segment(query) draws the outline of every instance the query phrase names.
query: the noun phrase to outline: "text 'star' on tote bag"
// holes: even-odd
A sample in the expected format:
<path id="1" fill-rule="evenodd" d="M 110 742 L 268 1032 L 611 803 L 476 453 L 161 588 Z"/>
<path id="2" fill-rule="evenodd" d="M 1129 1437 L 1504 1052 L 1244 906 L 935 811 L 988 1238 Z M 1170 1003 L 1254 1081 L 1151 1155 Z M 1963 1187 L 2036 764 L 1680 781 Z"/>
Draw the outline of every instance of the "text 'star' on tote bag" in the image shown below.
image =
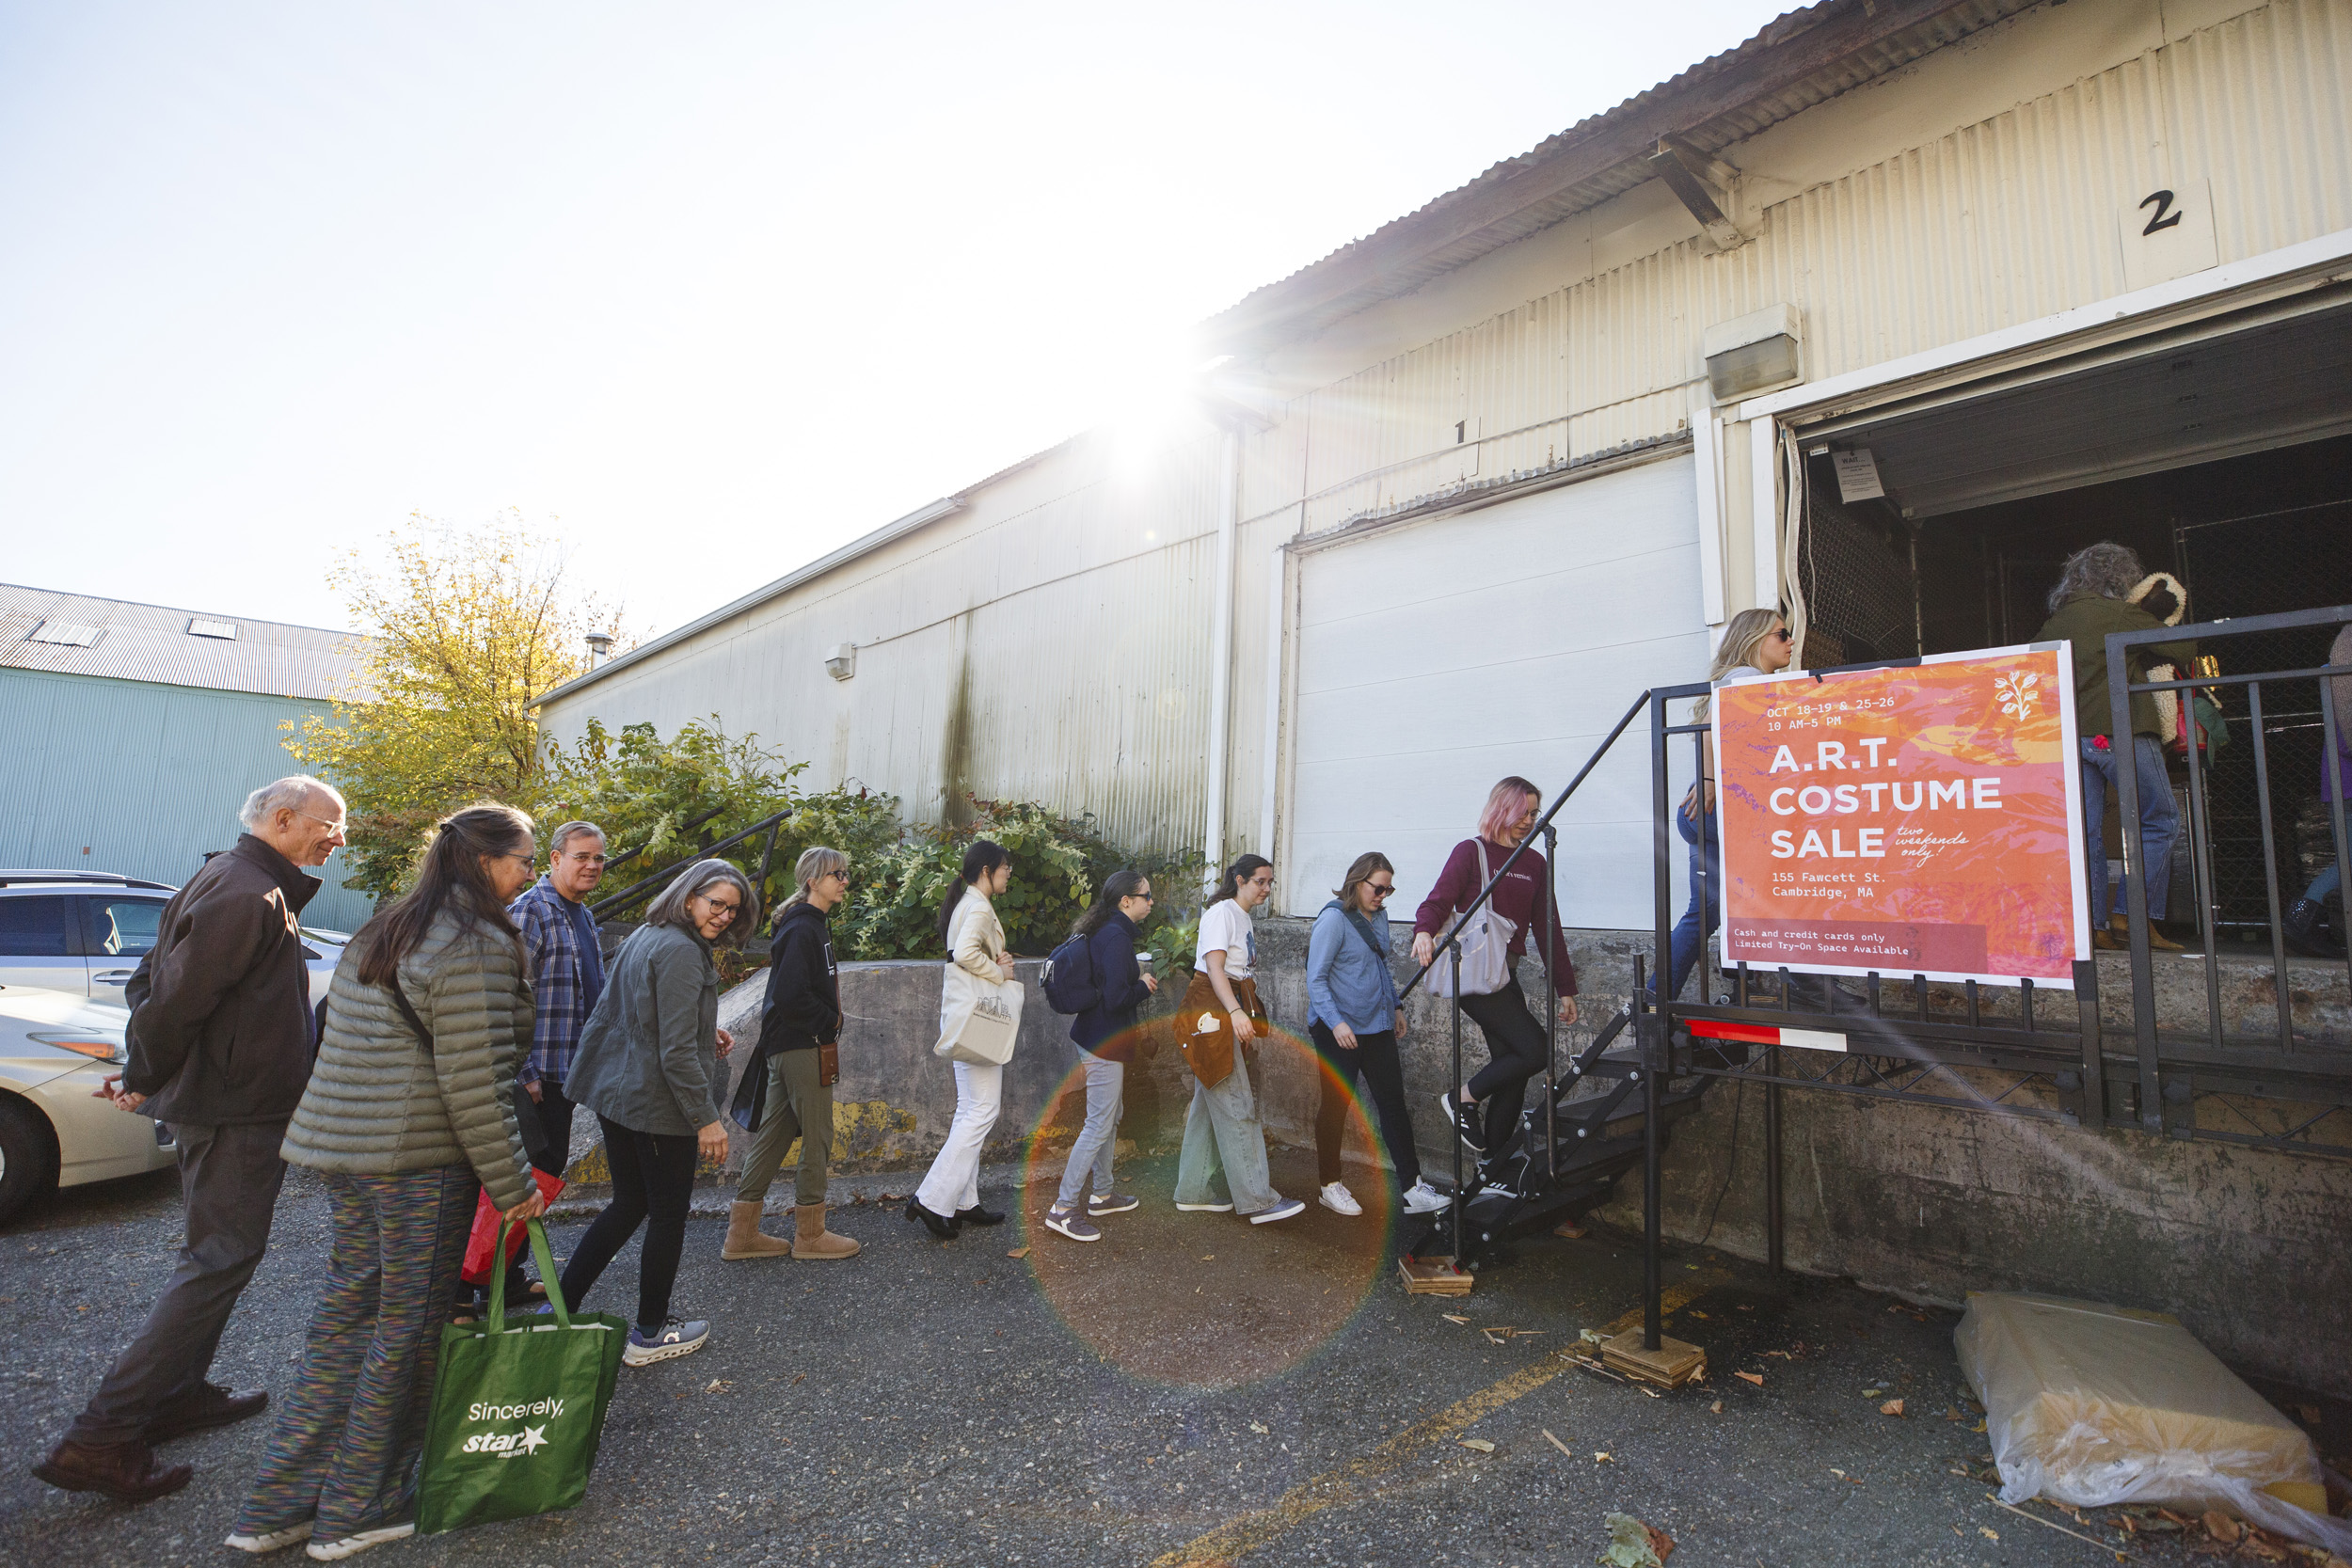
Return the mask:
<path id="1" fill-rule="evenodd" d="M 530 1242 L 553 1314 L 504 1315 L 505 1269 L 494 1269 L 488 1314 L 479 1323 L 445 1325 L 418 1483 L 418 1529 L 426 1534 L 570 1508 L 581 1500 L 595 1462 L 629 1326 L 622 1316 L 568 1312 L 542 1225 L 528 1221 Z"/>
<path id="2" fill-rule="evenodd" d="M 1025 991 L 1020 981 L 988 982 L 950 961 L 944 972 L 940 1035 L 934 1049 L 938 1057 L 978 1065 L 1003 1066 L 1013 1054 Z"/>

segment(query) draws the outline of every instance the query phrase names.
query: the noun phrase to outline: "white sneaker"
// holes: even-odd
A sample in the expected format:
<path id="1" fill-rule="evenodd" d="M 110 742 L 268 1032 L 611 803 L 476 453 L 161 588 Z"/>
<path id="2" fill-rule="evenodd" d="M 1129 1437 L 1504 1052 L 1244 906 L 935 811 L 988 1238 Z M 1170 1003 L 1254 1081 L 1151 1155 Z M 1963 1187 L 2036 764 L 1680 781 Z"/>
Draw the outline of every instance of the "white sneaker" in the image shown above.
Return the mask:
<path id="1" fill-rule="evenodd" d="M 1402 1195 L 1402 1207 L 1406 1213 L 1422 1214 L 1439 1212 L 1447 1208 L 1450 1201 L 1446 1196 L 1430 1187 L 1425 1179 L 1422 1179 Z"/>
<path id="2" fill-rule="evenodd" d="M 1318 1201 L 1324 1207 L 1343 1215 L 1353 1217 L 1362 1214 L 1362 1207 L 1343 1182 L 1334 1181 L 1322 1186 Z"/>
<path id="3" fill-rule="evenodd" d="M 271 1553 L 298 1544 L 310 1539 L 313 1531 L 314 1522 L 307 1520 L 279 1530 L 251 1534 L 232 1533 L 223 1542 L 226 1546 L 254 1555 Z"/>
<path id="4" fill-rule="evenodd" d="M 311 1560 L 333 1560 L 354 1556 L 378 1545 L 413 1536 L 415 1529 L 414 1522 L 409 1522 L 360 1532 L 331 1542 L 323 1542 L 313 1538 L 307 1546 L 307 1554 Z"/>

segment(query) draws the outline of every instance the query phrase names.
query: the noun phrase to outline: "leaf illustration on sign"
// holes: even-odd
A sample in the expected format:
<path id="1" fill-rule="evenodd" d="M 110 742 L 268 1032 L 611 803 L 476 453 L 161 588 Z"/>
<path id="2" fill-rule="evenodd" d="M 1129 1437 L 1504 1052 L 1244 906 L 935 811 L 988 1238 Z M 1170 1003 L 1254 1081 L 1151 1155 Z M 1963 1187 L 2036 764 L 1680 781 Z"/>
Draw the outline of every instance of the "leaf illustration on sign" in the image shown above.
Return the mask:
<path id="1" fill-rule="evenodd" d="M 2035 689 L 2039 682 L 2039 675 L 2030 672 L 1996 676 L 1995 690 L 2004 714 L 2013 719 L 2024 720 L 2032 714 L 2038 694 Z"/>

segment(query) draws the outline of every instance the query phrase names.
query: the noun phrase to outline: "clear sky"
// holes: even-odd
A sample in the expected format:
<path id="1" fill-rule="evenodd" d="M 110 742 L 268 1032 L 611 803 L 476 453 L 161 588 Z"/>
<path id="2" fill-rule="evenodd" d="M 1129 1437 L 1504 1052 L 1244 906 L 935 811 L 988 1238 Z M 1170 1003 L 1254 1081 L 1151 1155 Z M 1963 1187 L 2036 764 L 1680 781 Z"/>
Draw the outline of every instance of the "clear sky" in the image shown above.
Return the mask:
<path id="1" fill-rule="evenodd" d="M 512 508 L 571 549 L 571 570 L 643 634 L 669 627 L 1094 422 L 1178 360 L 1189 324 L 1761 27 L 1780 0 L 1688 0 L 1669 9 L 1615 3 L 972 4 L 132 4 L 0 1 L 0 580 L 315 625 L 346 624 L 323 578 L 336 550 L 368 546 L 413 511 L 464 524 Z"/>

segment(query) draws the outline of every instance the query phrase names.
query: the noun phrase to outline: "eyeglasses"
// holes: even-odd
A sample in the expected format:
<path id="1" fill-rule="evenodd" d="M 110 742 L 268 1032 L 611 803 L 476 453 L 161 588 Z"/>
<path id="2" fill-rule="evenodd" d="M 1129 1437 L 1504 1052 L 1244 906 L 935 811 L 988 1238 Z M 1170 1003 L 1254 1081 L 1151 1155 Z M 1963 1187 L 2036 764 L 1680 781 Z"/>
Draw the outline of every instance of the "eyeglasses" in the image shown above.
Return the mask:
<path id="1" fill-rule="evenodd" d="M 700 898 L 696 900 L 707 905 L 711 918 L 724 917 L 731 920 L 739 911 L 740 907 L 739 903 L 730 902 L 723 902 L 713 899 Z"/>
<path id="2" fill-rule="evenodd" d="M 534 863 L 534 858 L 531 853 L 510 851 L 499 855 L 495 858 L 514 859 L 519 861 L 528 871 Z"/>
<path id="3" fill-rule="evenodd" d="M 848 873 L 842 870 L 838 870 L 824 873 L 823 876 L 840 880 L 845 887 L 850 885 L 850 879 Z"/>
<path id="4" fill-rule="evenodd" d="M 1391 895 L 1395 890 L 1393 885 L 1372 884 L 1366 883 L 1367 888 L 1375 897 L 1384 899 Z"/>
<path id="5" fill-rule="evenodd" d="M 342 819 L 327 819 L 296 808 L 287 808 L 295 815 L 326 827 L 334 833 L 343 833 L 346 830 L 346 822 Z"/>

